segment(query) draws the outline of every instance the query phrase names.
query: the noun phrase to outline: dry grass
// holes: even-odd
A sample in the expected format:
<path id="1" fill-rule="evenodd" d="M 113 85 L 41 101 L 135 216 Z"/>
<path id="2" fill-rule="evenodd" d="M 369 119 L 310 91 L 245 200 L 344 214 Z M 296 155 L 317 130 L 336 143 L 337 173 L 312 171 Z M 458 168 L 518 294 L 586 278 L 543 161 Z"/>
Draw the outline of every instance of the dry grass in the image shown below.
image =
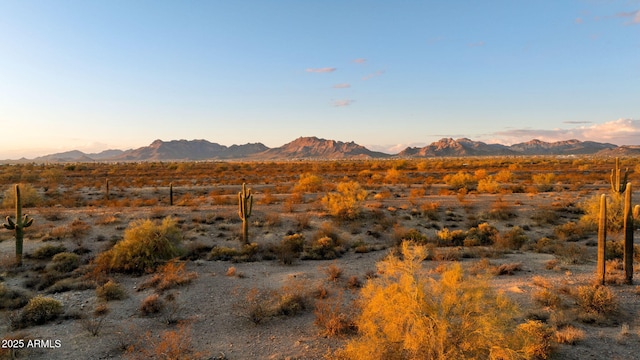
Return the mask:
<path id="1" fill-rule="evenodd" d="M 188 284 L 198 277 L 197 272 L 187 272 L 185 269 L 185 263 L 179 263 L 174 260 L 172 260 L 159 268 L 157 273 L 151 278 L 145 281 L 139 286 L 138 291 L 139 291 L 149 288 L 155 288 L 159 293 L 172 288 Z"/>

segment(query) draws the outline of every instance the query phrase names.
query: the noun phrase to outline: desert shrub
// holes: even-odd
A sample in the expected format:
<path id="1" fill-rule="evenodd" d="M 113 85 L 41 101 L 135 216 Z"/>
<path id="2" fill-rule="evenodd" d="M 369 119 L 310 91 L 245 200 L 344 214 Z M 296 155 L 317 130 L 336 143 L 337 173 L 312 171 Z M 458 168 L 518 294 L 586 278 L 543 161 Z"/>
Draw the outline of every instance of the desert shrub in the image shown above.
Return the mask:
<path id="1" fill-rule="evenodd" d="M 493 226 L 487 223 L 482 223 L 475 227 L 471 228 L 466 234 L 464 241 L 464 246 L 475 246 L 480 245 L 485 246 L 493 244 L 495 240 L 498 235 L 498 230 Z"/>
<path id="2" fill-rule="evenodd" d="M 36 190 L 32 185 L 25 183 L 19 184 L 21 202 L 23 207 L 31 207 L 38 206 L 42 201 L 40 196 Z M 3 208 L 11 208 L 15 207 L 15 186 L 10 186 L 4 193 L 2 204 Z"/>
<path id="3" fill-rule="evenodd" d="M 617 232 L 623 230 L 623 222 L 624 198 L 622 194 L 616 193 L 609 193 L 607 197 L 607 207 L 606 211 L 607 215 L 607 227 L 608 231 Z M 600 211 L 600 205 L 601 195 L 594 195 L 580 203 L 580 207 L 584 213 L 580 220 L 587 228 L 597 229 L 597 227 Z"/>
<path id="4" fill-rule="evenodd" d="M 577 287 L 577 300 L 578 304 L 585 312 L 605 316 L 610 315 L 616 312 L 618 308 L 618 301 L 616 296 L 608 287 L 599 285 L 586 285 Z"/>
<path id="5" fill-rule="evenodd" d="M 352 310 L 354 306 L 348 306 L 345 302 L 341 293 L 337 296 L 330 298 L 323 298 L 317 301 L 315 305 L 314 312 L 315 317 L 314 324 L 320 328 L 321 335 L 327 337 L 333 337 L 353 333 L 357 329 L 353 319 L 354 315 Z"/>
<path id="6" fill-rule="evenodd" d="M 586 336 L 584 331 L 571 325 L 569 325 L 555 331 L 555 339 L 557 343 L 562 344 L 574 345 L 583 340 Z"/>
<path id="7" fill-rule="evenodd" d="M 323 183 L 322 178 L 316 175 L 309 173 L 305 173 L 300 175 L 300 179 L 293 188 L 293 192 L 318 192 L 322 190 Z"/>
<path id="8" fill-rule="evenodd" d="M 286 316 L 293 316 L 298 314 L 306 309 L 308 305 L 308 295 L 305 290 L 304 285 L 300 283 L 289 282 L 280 289 L 272 291 L 254 288 L 248 290 L 245 296 L 245 301 L 237 306 L 239 311 L 238 315 L 245 317 L 255 324 L 259 324 L 268 319 L 279 315 Z"/>
<path id="9" fill-rule="evenodd" d="M 573 222 L 568 222 L 564 224 L 559 225 L 554 228 L 554 233 L 556 237 L 560 240 L 567 241 L 578 241 L 582 239 L 585 235 L 583 227 L 577 223 Z"/>
<path id="10" fill-rule="evenodd" d="M 497 182 L 502 183 L 509 183 L 513 182 L 514 177 L 511 171 L 507 170 L 500 170 L 494 177 Z"/>
<path id="11" fill-rule="evenodd" d="M 47 269 L 50 270 L 57 271 L 61 273 L 65 273 L 70 272 L 74 270 L 79 267 L 80 263 L 80 258 L 77 254 L 68 252 L 62 252 L 53 256 L 51 262 L 47 265 Z"/>
<path id="12" fill-rule="evenodd" d="M 22 328 L 35 325 L 41 325 L 51 320 L 53 320 L 63 313 L 63 308 L 62 303 L 55 299 L 39 295 L 29 300 L 29 301 L 25 307 L 21 310 L 18 321 L 16 323 L 12 324 L 14 328 Z"/>
<path id="13" fill-rule="evenodd" d="M 542 306 L 546 307 L 557 308 L 562 304 L 562 300 L 560 296 L 548 288 L 542 288 L 534 291 L 532 297 L 534 301 Z"/>
<path id="14" fill-rule="evenodd" d="M 460 171 L 453 175 L 446 175 L 443 180 L 452 190 L 459 190 L 464 189 L 471 190 L 475 188 L 477 184 L 477 181 L 474 176 L 466 172 Z"/>
<path id="15" fill-rule="evenodd" d="M 284 237 L 277 248 L 277 257 L 280 262 L 284 264 L 292 264 L 294 260 L 300 256 L 300 254 L 304 249 L 304 236 L 301 234 L 293 234 Z"/>
<path id="16" fill-rule="evenodd" d="M 522 269 L 522 264 L 520 263 L 505 263 L 507 264 L 503 264 L 496 266 L 493 270 L 493 274 L 497 276 L 502 275 L 512 275 L 517 271 L 521 271 Z"/>
<path id="17" fill-rule="evenodd" d="M 88 331 L 90 335 L 94 336 L 98 336 L 100 331 L 102 328 L 106 316 L 109 312 L 108 306 L 104 303 L 99 303 L 96 307 L 90 317 L 81 319 L 81 324 L 84 329 Z"/>
<path id="18" fill-rule="evenodd" d="M 489 219 L 500 220 L 507 220 L 511 218 L 518 216 L 514 211 L 510 205 L 501 198 L 497 198 L 495 202 L 491 204 L 491 207 L 489 211 L 486 215 Z"/>
<path id="19" fill-rule="evenodd" d="M 110 279 L 110 280 L 101 286 L 96 289 L 96 296 L 100 299 L 104 301 L 120 300 L 124 299 L 128 297 L 128 295 L 124 287 L 120 284 Z"/>
<path id="20" fill-rule="evenodd" d="M 20 308 L 24 306 L 30 301 L 31 295 L 27 292 L 23 290 L 19 289 L 15 289 L 11 288 L 4 283 L 0 283 L 0 310 L 6 309 L 9 310 Z"/>
<path id="21" fill-rule="evenodd" d="M 553 225 L 557 224 L 559 218 L 557 213 L 552 210 L 543 208 L 535 211 L 531 217 L 535 224 L 539 226 L 549 225 Z"/>
<path id="22" fill-rule="evenodd" d="M 420 208 L 422 215 L 423 216 L 427 217 L 429 220 L 436 221 L 440 219 L 439 213 L 439 209 L 440 205 L 438 202 L 426 202 L 422 204 L 421 203 Z"/>
<path id="23" fill-rule="evenodd" d="M 177 257 L 181 254 L 181 247 L 182 236 L 174 218 L 166 217 L 159 223 L 149 219 L 133 221 L 124 232 L 124 238 L 107 251 L 100 254 L 96 259 L 97 271 L 112 271 L 134 273 L 140 273 L 153 271 L 159 263 Z"/>
<path id="24" fill-rule="evenodd" d="M 508 358 L 546 356 L 549 350 L 545 344 L 546 337 L 535 338 L 544 332 L 542 328 L 526 323 L 516 327 L 513 320 L 517 312 L 515 305 L 505 296 L 492 290 L 487 281 L 477 277 L 465 277 L 460 264 L 455 264 L 442 273 L 440 280 L 424 277 L 421 273 L 421 262 L 426 256 L 426 248 L 422 246 L 412 246 L 405 242 L 402 246 L 402 257 L 391 256 L 378 264 L 381 277 L 367 281 L 360 295 L 361 312 L 355 321 L 359 332 L 357 337 L 349 342 L 337 355 L 347 359 L 419 359 L 486 358 L 507 358 L 504 354 L 510 354 Z"/>
<path id="25" fill-rule="evenodd" d="M 63 245 L 45 244 L 47 245 L 42 246 L 35 250 L 31 256 L 32 258 L 41 260 L 50 259 L 55 255 L 59 253 L 66 252 L 67 248 Z"/>
<path id="26" fill-rule="evenodd" d="M 360 205 L 365 199 L 367 195 L 366 190 L 362 189 L 359 183 L 353 181 L 348 182 L 342 182 L 337 185 L 336 192 L 329 193 L 321 200 L 331 215 L 340 218 L 350 220 L 357 218 L 360 212 Z"/>
<path id="27" fill-rule="evenodd" d="M 536 186 L 537 191 L 542 192 L 548 192 L 553 190 L 556 178 L 555 174 L 551 173 L 546 173 L 542 174 L 532 174 L 532 183 Z"/>
<path id="28" fill-rule="evenodd" d="M 138 289 L 139 291 L 144 289 L 154 287 L 157 291 L 162 292 L 171 288 L 188 284 L 199 275 L 195 272 L 187 272 L 185 269 L 185 263 L 178 263 L 173 260 L 160 267 L 157 272 L 153 277 L 142 283 Z"/>
<path id="29" fill-rule="evenodd" d="M 462 246 L 467 235 L 463 230 L 454 230 L 452 231 L 445 227 L 445 228 L 436 232 L 437 237 L 439 240 L 439 244 L 445 246 Z"/>
<path id="30" fill-rule="evenodd" d="M 129 346 L 126 350 L 127 358 L 138 360 L 147 359 L 170 360 L 191 360 L 209 358 L 206 354 L 194 351 L 191 347 L 191 328 L 185 323 L 179 323 L 175 329 L 170 330 L 166 330 L 157 336 L 153 336 L 150 331 L 146 332 L 144 336 L 134 345 Z"/>
<path id="31" fill-rule="evenodd" d="M 398 225 L 397 224 L 394 228 L 393 237 L 396 244 L 400 244 L 404 241 L 411 241 L 419 244 L 427 241 L 427 236 L 423 235 L 420 231 L 414 228 L 410 229 L 407 229 Z"/>
<path id="32" fill-rule="evenodd" d="M 527 322 L 519 325 L 517 327 L 513 337 L 513 346 L 518 349 L 517 354 L 526 359 L 547 359 L 553 350 L 553 345 L 552 341 L 554 333 L 551 328 L 540 321 L 532 320 L 528 320 Z M 497 356 L 496 358 L 511 358 L 513 357 L 502 356 Z"/>
<path id="33" fill-rule="evenodd" d="M 500 184 L 491 176 L 488 177 L 483 179 L 479 179 L 477 188 L 478 192 L 483 193 L 489 193 L 494 194 L 500 192 L 501 188 Z"/>
<path id="34" fill-rule="evenodd" d="M 60 293 L 69 291 L 95 289 L 97 285 L 94 281 L 86 279 L 80 278 L 63 278 L 58 280 L 44 290 L 48 293 Z"/>
<path id="35" fill-rule="evenodd" d="M 496 240 L 495 245 L 500 248 L 516 250 L 520 249 L 528 240 L 528 236 L 526 234 L 523 229 L 518 226 L 515 226 L 504 233 L 500 233 Z"/>
<path id="36" fill-rule="evenodd" d="M 335 282 L 336 281 L 342 276 L 343 272 L 343 270 L 334 263 L 335 264 L 330 264 L 330 265 L 323 269 L 323 271 L 327 276 L 327 280 Z"/>
<path id="37" fill-rule="evenodd" d="M 139 307 L 139 311 L 146 316 L 157 314 L 163 311 L 165 306 L 164 301 L 160 298 L 158 294 L 152 294 L 143 299 Z"/>

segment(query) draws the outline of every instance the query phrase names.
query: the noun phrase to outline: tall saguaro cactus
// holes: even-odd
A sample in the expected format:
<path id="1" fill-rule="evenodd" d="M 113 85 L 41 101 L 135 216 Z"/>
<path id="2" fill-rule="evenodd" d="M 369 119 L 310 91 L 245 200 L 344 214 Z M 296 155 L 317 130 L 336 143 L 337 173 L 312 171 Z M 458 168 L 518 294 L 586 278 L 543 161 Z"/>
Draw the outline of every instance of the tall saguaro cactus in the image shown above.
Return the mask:
<path id="1" fill-rule="evenodd" d="M 598 225 L 598 240 L 597 263 L 597 268 L 598 280 L 600 281 L 601 285 L 605 285 L 606 263 L 605 256 L 606 252 L 606 194 L 601 194 L 600 209 Z"/>
<path id="2" fill-rule="evenodd" d="M 621 174 L 620 163 L 619 158 L 616 157 L 615 162 L 615 168 L 611 170 L 611 177 L 610 175 L 612 191 L 616 192 L 621 194 L 625 192 L 628 176 L 628 169 L 626 169 L 623 177 L 621 180 Z"/>
<path id="3" fill-rule="evenodd" d="M 243 241 L 245 244 L 249 244 L 248 235 L 248 218 L 250 217 L 252 210 L 253 196 L 251 193 L 251 189 L 247 190 L 244 182 L 242 186 L 242 191 L 238 193 L 239 207 L 238 214 L 243 223 L 242 226 Z"/>
<path id="4" fill-rule="evenodd" d="M 6 229 L 15 231 L 16 245 L 16 265 L 21 267 L 22 263 L 24 229 L 32 225 L 33 219 L 26 215 L 22 216 L 22 205 L 19 186 L 17 183 L 15 186 L 15 221 L 9 216 L 6 217 L 6 221 L 3 225 Z"/>
<path id="5" fill-rule="evenodd" d="M 626 184 L 623 218 L 624 238 L 624 263 L 625 279 L 626 283 L 631 284 L 633 277 L 634 243 L 633 239 L 634 231 L 632 208 L 632 186 L 630 182 Z"/>
<path id="6" fill-rule="evenodd" d="M 174 184 L 170 183 L 169 190 L 169 205 L 172 206 L 173 206 L 173 185 Z"/>

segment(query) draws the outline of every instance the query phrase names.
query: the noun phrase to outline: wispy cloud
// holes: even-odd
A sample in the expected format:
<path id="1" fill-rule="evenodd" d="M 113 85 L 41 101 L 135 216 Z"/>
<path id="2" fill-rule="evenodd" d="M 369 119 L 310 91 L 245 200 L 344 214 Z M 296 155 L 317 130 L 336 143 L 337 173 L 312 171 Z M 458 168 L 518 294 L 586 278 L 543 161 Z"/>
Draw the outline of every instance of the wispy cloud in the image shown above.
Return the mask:
<path id="1" fill-rule="evenodd" d="M 589 121 L 565 121 L 562 123 L 569 124 L 589 124 L 593 122 Z"/>
<path id="2" fill-rule="evenodd" d="M 367 60 L 364 58 L 358 58 L 353 60 L 354 63 L 362 64 L 366 63 Z"/>
<path id="3" fill-rule="evenodd" d="M 337 68 L 333 67 L 326 67 L 322 68 L 308 68 L 307 67 L 306 72 L 317 73 L 328 73 L 333 72 L 337 70 Z"/>
<path id="4" fill-rule="evenodd" d="M 349 88 L 352 86 L 348 83 L 340 83 L 342 84 L 337 84 L 333 85 L 333 88 L 342 89 Z"/>
<path id="5" fill-rule="evenodd" d="M 341 100 L 336 100 L 333 102 L 333 106 L 336 107 L 344 107 L 349 106 L 355 102 L 355 100 L 349 99 L 339 99 Z"/>
<path id="6" fill-rule="evenodd" d="M 537 139 L 550 142 L 574 139 L 585 141 L 607 142 L 619 145 L 636 145 L 640 144 L 640 120 L 628 119 L 620 119 L 598 124 L 587 125 L 568 129 L 514 129 L 496 132 L 489 135 L 492 141 L 506 144 L 510 144 Z"/>
<path id="7" fill-rule="evenodd" d="M 375 77 L 377 77 L 382 75 L 386 72 L 383 70 L 379 70 L 374 73 L 366 75 L 367 76 L 362 77 L 362 80 L 366 80 L 365 81 Z"/>
<path id="8" fill-rule="evenodd" d="M 625 25 L 629 25 L 640 24 L 640 10 L 635 10 L 637 11 L 625 12 L 621 12 L 616 14 L 615 16 L 621 18 L 630 18 L 630 20 L 629 21 L 625 23 Z"/>

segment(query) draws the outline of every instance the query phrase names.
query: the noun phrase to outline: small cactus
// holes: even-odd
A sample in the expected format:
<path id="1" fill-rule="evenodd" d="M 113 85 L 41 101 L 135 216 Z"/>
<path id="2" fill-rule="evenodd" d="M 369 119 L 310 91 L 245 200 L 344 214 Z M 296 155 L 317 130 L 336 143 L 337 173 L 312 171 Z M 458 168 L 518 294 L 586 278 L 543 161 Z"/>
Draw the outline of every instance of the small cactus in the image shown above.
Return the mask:
<path id="1" fill-rule="evenodd" d="M 600 204 L 600 211 L 598 225 L 598 240 L 597 263 L 597 268 L 598 280 L 602 286 L 605 284 L 606 265 L 605 253 L 606 255 L 606 195 L 602 193 Z"/>
<path id="2" fill-rule="evenodd" d="M 15 221 L 9 216 L 6 217 L 6 221 L 3 225 L 6 229 L 15 231 L 16 245 L 16 265 L 21 267 L 22 263 L 23 243 L 24 233 L 24 229 L 32 225 L 34 220 L 27 215 L 22 216 L 22 205 L 19 185 L 15 184 L 15 203 L 16 201 L 15 210 Z"/>
<path id="3" fill-rule="evenodd" d="M 249 244 L 248 233 L 248 219 L 252 212 L 253 196 L 251 193 L 251 189 L 247 190 L 244 182 L 242 186 L 242 191 L 238 193 L 239 207 L 238 214 L 243 223 L 242 230 L 243 240 L 245 244 Z"/>

